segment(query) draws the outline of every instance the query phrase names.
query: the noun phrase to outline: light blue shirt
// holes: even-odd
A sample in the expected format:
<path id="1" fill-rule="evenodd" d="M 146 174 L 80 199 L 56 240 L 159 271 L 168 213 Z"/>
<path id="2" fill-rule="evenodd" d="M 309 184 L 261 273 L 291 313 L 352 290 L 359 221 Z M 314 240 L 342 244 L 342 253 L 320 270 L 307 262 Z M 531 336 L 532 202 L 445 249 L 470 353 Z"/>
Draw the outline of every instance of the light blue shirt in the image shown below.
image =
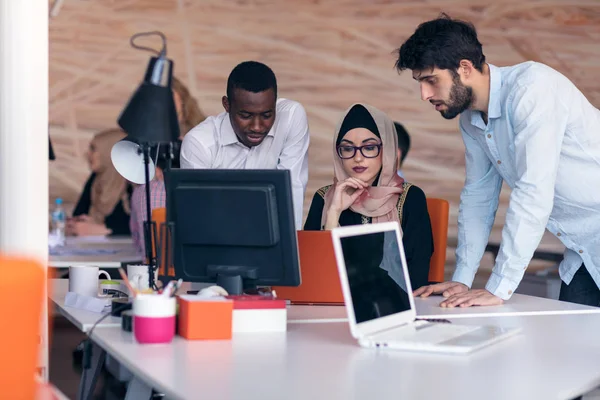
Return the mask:
<path id="1" fill-rule="evenodd" d="M 508 299 L 516 289 L 546 229 L 552 233 L 566 246 L 565 257 L 559 268 L 560 277 L 567 285 L 583 262 L 596 283 L 600 288 L 600 113 L 565 76 L 545 65 L 532 61 L 509 67 L 500 68 L 490 65 L 490 93 L 487 126 L 479 111 L 468 110 L 460 115 L 460 127 L 466 150 L 466 178 L 459 207 L 458 228 L 457 265 L 453 279 L 470 287 L 483 255 L 497 210 L 499 194 L 504 180 L 512 190 L 503 230 L 500 250 L 486 289 L 502 299 Z"/>

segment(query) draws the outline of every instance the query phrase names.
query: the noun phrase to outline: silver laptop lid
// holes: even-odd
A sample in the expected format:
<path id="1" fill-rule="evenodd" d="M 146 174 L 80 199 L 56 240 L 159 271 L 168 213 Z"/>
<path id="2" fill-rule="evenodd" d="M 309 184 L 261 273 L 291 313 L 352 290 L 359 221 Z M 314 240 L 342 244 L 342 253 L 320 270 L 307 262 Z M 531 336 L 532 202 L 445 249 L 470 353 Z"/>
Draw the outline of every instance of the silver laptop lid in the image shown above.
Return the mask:
<path id="1" fill-rule="evenodd" d="M 404 252 L 397 223 L 383 223 L 381 224 L 370 224 L 337 228 L 332 231 L 340 279 L 348 311 L 348 316 L 353 333 L 357 337 L 414 321 L 416 314 Z"/>

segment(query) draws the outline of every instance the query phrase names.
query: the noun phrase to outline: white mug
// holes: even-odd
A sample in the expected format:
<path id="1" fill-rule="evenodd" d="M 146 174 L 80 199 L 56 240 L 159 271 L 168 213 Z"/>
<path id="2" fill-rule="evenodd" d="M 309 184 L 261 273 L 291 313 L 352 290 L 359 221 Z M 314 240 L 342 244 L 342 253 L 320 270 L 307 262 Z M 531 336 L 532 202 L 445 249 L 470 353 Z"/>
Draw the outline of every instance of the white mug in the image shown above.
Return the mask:
<path id="1" fill-rule="evenodd" d="M 103 274 L 110 280 L 110 275 L 105 270 L 99 270 L 99 267 L 95 266 L 71 266 L 69 269 L 69 292 L 73 292 L 82 295 L 92 297 L 97 297 L 99 288 L 99 277 Z"/>
<path id="2" fill-rule="evenodd" d="M 132 287 L 139 292 L 149 289 L 149 276 L 148 265 L 127 265 L 127 276 L 129 280 Z M 154 279 L 157 280 L 158 278 L 158 270 L 156 270 Z"/>

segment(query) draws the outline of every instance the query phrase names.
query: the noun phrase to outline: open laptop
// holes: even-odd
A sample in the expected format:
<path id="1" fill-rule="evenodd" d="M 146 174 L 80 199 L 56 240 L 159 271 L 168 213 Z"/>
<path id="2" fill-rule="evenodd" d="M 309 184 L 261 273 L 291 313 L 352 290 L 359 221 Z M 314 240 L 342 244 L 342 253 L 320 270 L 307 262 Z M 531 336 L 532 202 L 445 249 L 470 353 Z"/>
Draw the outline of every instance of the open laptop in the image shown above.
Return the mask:
<path id="1" fill-rule="evenodd" d="M 337 228 L 332 231 L 332 237 L 351 333 L 363 347 L 389 348 L 407 350 L 452 353 L 468 353 L 506 338 L 517 333 L 521 329 L 430 322 L 426 320 L 417 320 L 416 309 L 398 224 L 394 222 L 375 224 L 367 224 Z"/>
<path id="2" fill-rule="evenodd" d="M 308 304 L 313 305 L 343 305 L 344 301 L 331 237 L 331 231 L 298 231 L 298 245 L 302 279 L 300 286 L 296 287 L 274 286 L 278 297 L 287 300 L 296 305 Z"/>

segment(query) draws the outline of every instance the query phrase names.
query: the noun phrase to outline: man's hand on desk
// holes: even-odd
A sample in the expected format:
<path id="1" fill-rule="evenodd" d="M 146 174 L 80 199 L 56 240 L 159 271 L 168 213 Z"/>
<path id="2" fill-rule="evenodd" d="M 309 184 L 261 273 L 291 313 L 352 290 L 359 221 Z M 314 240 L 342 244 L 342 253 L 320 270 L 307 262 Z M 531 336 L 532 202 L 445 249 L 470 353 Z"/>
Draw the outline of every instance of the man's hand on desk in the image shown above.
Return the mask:
<path id="1" fill-rule="evenodd" d="M 503 300 L 484 289 L 469 290 L 467 286 L 458 282 L 450 281 L 421 287 L 413 292 L 414 297 L 419 296 L 423 298 L 427 297 L 433 294 L 442 294 L 446 299 L 440 303 L 440 306 L 446 308 L 477 306 L 489 306 L 502 304 Z"/>
<path id="2" fill-rule="evenodd" d="M 494 295 L 485 289 L 477 289 L 453 295 L 440 303 L 440 307 L 451 308 L 456 307 L 487 306 L 498 305 L 503 304 L 503 300 L 500 298 Z"/>
<path id="3" fill-rule="evenodd" d="M 425 298 L 433 294 L 441 294 L 445 297 L 449 297 L 461 293 L 466 292 L 470 289 L 467 286 L 458 282 L 450 281 L 448 282 L 438 283 L 421 287 L 413 292 L 413 294 L 415 297 L 419 296 Z"/>

